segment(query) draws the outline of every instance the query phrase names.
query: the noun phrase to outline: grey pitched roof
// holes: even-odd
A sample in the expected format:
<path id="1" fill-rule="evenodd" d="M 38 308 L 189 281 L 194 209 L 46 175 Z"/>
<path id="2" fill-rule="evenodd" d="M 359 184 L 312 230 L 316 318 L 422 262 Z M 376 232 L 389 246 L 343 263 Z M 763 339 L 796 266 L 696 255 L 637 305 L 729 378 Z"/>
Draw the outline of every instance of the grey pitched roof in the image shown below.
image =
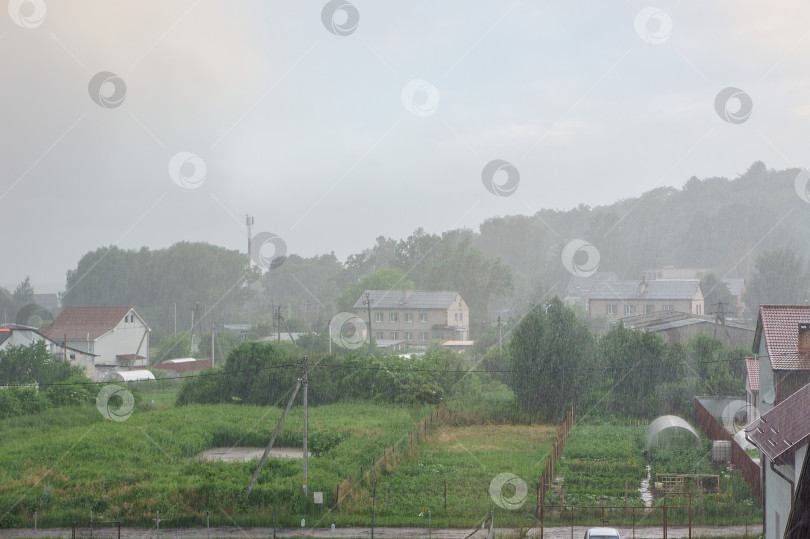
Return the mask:
<path id="1" fill-rule="evenodd" d="M 569 281 L 567 289 L 570 293 L 577 290 L 590 290 L 596 282 L 605 281 L 616 281 L 618 278 L 616 272 L 595 272 L 594 274 L 587 276 L 572 276 Z"/>
<path id="2" fill-rule="evenodd" d="M 699 288 L 700 281 L 696 279 L 659 279 L 646 281 L 646 287 L 641 295 L 639 295 L 641 280 L 600 281 L 594 284 L 590 294 L 590 300 L 611 300 L 624 301 L 647 300 L 690 300 L 694 298 Z"/>
<path id="3" fill-rule="evenodd" d="M 448 309 L 460 293 L 453 291 L 414 291 L 392 290 L 366 290 L 355 303 L 353 308 L 358 309 L 366 308 L 365 302 L 366 300 L 365 293 L 368 293 L 372 303 L 372 309 L 397 309 L 402 308 L 425 309 Z"/>
<path id="4" fill-rule="evenodd" d="M 741 293 L 745 282 L 745 278 L 728 278 L 723 280 L 723 282 L 733 296 L 739 296 Z"/>

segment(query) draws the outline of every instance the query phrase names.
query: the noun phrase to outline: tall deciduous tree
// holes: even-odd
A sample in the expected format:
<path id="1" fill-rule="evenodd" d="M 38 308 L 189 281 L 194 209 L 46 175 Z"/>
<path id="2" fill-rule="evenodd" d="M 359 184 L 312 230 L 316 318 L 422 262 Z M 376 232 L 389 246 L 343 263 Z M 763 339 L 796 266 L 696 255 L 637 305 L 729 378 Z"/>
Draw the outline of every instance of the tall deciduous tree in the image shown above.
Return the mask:
<path id="1" fill-rule="evenodd" d="M 798 256 L 792 249 L 782 248 L 763 253 L 757 257 L 754 275 L 747 285 L 744 301 L 750 311 L 756 313 L 762 304 L 803 304 L 807 298 L 808 284 L 808 278 L 802 257 Z"/>
<path id="2" fill-rule="evenodd" d="M 598 376 L 594 369 L 598 357 L 596 340 L 583 322 L 578 320 L 574 312 L 555 297 L 545 306 L 536 306 L 524 318 L 513 332 L 510 342 L 510 353 L 512 372 L 510 383 L 520 405 L 528 411 L 539 411 L 547 420 L 557 420 L 563 417 L 566 410 L 582 396 L 589 395 Z"/>

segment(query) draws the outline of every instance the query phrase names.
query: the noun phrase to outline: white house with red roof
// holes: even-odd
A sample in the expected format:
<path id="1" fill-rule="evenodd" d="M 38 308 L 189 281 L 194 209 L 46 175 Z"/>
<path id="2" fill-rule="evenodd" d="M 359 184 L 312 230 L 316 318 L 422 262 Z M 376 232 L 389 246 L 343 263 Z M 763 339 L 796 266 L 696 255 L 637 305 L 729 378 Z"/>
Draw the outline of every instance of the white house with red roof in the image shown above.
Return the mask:
<path id="1" fill-rule="evenodd" d="M 754 339 L 753 350 L 759 361 L 757 408 L 762 415 L 810 382 L 810 305 L 760 305 Z"/>
<path id="2" fill-rule="evenodd" d="M 43 341 L 49 353 L 84 369 L 87 376 L 91 379 L 95 378 L 95 355 L 70 347 L 66 347 L 60 342 L 52 341 L 35 328 L 16 324 L 1 324 L 0 329 L 0 351 L 16 346 L 30 346 L 37 342 Z"/>
<path id="3" fill-rule="evenodd" d="M 148 365 L 149 334 L 151 330 L 148 325 L 132 307 L 66 307 L 48 328 L 43 329 L 42 333 L 51 340 L 96 356 L 95 367 L 142 367 Z"/>

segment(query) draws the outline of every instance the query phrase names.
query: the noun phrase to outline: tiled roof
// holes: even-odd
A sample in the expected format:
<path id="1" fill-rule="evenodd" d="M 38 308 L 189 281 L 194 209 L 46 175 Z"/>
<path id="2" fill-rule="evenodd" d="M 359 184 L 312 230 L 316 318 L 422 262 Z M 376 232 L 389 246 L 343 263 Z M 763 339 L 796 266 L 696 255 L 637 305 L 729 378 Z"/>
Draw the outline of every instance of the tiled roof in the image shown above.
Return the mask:
<path id="1" fill-rule="evenodd" d="M 418 309 L 447 309 L 452 305 L 458 295 L 456 291 L 410 291 L 404 292 L 400 290 L 366 290 L 354 304 L 355 309 L 367 308 L 364 302 L 366 301 L 365 293 L 369 293 L 372 309 L 403 309 L 407 308 Z M 403 301 L 405 295 L 407 299 Z"/>
<path id="2" fill-rule="evenodd" d="M 658 279 L 648 281 L 641 295 L 638 294 L 642 284 L 641 280 L 598 281 L 594 284 L 589 295 L 590 299 L 601 300 L 633 301 L 642 300 L 692 300 L 698 292 L 700 280 L 695 279 Z"/>
<path id="3" fill-rule="evenodd" d="M 752 391 L 759 391 L 759 358 L 755 357 L 745 357 L 747 373 L 748 383 L 749 389 Z"/>
<path id="4" fill-rule="evenodd" d="M 804 445 L 810 435 L 810 384 L 808 384 L 770 410 L 746 427 L 746 436 L 772 461 L 777 464 L 785 464 L 797 449 Z"/>
<path id="5" fill-rule="evenodd" d="M 44 335 L 53 340 L 61 341 L 66 335 L 68 340 L 81 340 L 89 338 L 94 340 L 116 327 L 132 309 L 131 307 L 65 307 L 50 326 L 41 331 Z"/>
<path id="6" fill-rule="evenodd" d="M 761 339 L 765 338 L 766 351 L 773 369 L 778 370 L 810 370 L 810 353 L 798 353 L 798 323 L 810 323 L 810 306 L 804 305 L 761 305 L 756 330 L 753 349 L 756 354 L 759 350 Z"/>

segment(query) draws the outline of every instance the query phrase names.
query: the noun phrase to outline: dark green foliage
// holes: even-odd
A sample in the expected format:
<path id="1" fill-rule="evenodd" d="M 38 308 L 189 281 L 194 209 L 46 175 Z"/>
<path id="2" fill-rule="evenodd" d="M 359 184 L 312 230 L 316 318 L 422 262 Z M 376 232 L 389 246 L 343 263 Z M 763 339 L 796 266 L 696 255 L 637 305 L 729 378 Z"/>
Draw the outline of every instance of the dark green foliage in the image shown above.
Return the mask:
<path id="1" fill-rule="evenodd" d="M 519 405 L 526 409 L 540 411 L 547 420 L 559 420 L 572 405 L 591 392 L 597 379 L 594 369 L 598 367 L 598 350 L 596 340 L 584 323 L 577 319 L 573 311 L 562 303 L 557 297 L 544 306 L 537 306 L 522 320 L 513 333 L 510 343 L 510 354 L 513 371 L 510 384 L 516 394 Z"/>
<path id="2" fill-rule="evenodd" d="M 395 356 L 328 356 L 310 360 L 308 400 L 313 405 L 328 404 L 344 400 L 362 400 L 406 404 L 416 403 L 438 404 L 463 375 L 462 360 L 452 350 L 437 348 L 428 351 L 422 356 L 406 359 Z M 227 376 L 200 375 L 188 377 L 184 382 L 178 397 L 177 404 L 231 402 L 244 404 L 285 406 L 296 381 L 303 373 L 302 361 L 303 352 L 298 348 L 266 342 L 247 342 L 233 350 L 224 366 L 214 372 L 227 373 Z"/>

